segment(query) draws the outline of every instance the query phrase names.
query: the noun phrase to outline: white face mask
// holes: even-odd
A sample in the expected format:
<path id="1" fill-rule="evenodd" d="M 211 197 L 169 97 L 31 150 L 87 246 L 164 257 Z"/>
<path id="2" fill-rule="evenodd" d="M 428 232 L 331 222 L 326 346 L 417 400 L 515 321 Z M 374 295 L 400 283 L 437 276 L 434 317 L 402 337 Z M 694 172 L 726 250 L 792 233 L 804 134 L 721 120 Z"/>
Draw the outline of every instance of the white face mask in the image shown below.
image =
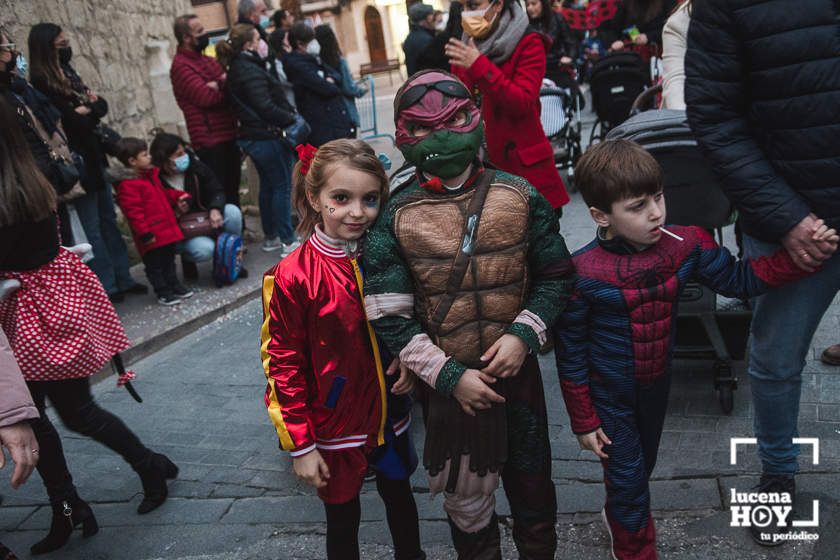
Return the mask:
<path id="1" fill-rule="evenodd" d="M 306 51 L 309 54 L 317 57 L 320 53 L 320 45 L 317 40 L 312 40 L 307 44 Z"/>

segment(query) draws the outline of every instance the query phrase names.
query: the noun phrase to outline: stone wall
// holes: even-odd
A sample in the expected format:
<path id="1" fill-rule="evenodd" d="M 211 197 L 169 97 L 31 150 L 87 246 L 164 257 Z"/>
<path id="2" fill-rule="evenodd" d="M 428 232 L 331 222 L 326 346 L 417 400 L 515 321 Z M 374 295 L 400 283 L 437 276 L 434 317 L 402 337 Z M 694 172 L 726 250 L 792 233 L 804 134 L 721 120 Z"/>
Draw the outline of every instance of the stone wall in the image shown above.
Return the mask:
<path id="1" fill-rule="evenodd" d="M 172 95 L 168 74 L 174 49 L 172 26 L 175 16 L 193 11 L 189 0 L 0 0 L 0 24 L 7 28 L 22 52 L 27 53 L 26 41 L 30 27 L 38 22 L 52 22 L 61 26 L 69 37 L 74 51 L 73 65 L 89 87 L 108 100 L 110 111 L 106 121 L 123 134 L 144 137 L 156 125 L 175 131 L 184 118 Z"/>

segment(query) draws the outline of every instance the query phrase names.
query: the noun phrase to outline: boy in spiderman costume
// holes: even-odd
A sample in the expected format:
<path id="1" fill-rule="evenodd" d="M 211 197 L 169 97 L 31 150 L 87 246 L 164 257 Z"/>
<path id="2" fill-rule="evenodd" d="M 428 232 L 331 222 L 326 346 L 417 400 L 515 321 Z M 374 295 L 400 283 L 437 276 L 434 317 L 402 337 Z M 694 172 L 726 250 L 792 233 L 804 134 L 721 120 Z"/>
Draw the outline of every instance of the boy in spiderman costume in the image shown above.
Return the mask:
<path id="1" fill-rule="evenodd" d="M 576 182 L 598 228 L 596 238 L 572 256 L 578 277 L 572 297 L 554 328 L 558 374 L 572 429 L 582 448 L 591 450 L 602 459 L 607 496 L 603 515 L 611 537 L 613 558 L 645 560 L 656 559 L 654 523 L 650 511 L 648 480 L 655 464 L 667 406 L 677 304 L 686 282 L 692 278 L 726 297 L 748 298 L 804 276 L 784 249 L 768 257 L 737 261 L 726 248 L 718 246 L 711 235 L 699 227 L 664 226 L 666 217 L 661 170 L 653 157 L 640 146 L 627 140 L 607 141 L 590 148 L 576 166 Z M 838 235 L 823 224 L 813 235 L 836 248 Z"/>
<path id="2" fill-rule="evenodd" d="M 522 559 L 554 559 L 556 506 L 542 381 L 536 356 L 572 288 L 573 268 L 550 203 L 524 179 L 485 167 L 477 157 L 484 131 L 480 114 L 467 87 L 452 74 L 436 70 L 416 73 L 398 91 L 394 101 L 397 144 L 409 163 L 415 164 L 417 174 L 395 190 L 367 237 L 365 257 L 365 307 L 371 324 L 393 354 L 422 380 L 428 398 L 424 458 L 432 493 L 443 492 L 454 545 L 460 560 L 493 560 L 501 558 L 494 494 L 502 479 L 514 522 L 513 538 Z"/>

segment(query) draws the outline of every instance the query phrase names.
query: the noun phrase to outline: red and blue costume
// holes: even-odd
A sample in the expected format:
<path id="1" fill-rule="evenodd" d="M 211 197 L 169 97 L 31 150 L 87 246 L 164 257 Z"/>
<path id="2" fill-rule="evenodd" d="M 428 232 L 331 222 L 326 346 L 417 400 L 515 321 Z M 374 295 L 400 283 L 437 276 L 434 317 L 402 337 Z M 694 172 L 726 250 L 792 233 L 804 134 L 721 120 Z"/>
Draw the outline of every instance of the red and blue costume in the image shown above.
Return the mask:
<path id="1" fill-rule="evenodd" d="M 609 458 L 602 461 L 607 494 L 605 513 L 613 538 L 613 553 L 620 559 L 646 560 L 656 558 L 655 531 L 651 515 L 648 481 L 655 464 L 667 406 L 679 295 L 691 279 L 728 297 L 748 298 L 804 276 L 784 250 L 764 258 L 738 261 L 702 228 L 669 226 L 683 241 L 664 235 L 656 244 L 639 251 L 621 238 L 605 239 L 601 235 L 572 256 L 577 276 L 575 292 L 554 328 L 558 374 L 573 433 L 580 435 L 602 428 L 613 444 L 603 447 Z"/>

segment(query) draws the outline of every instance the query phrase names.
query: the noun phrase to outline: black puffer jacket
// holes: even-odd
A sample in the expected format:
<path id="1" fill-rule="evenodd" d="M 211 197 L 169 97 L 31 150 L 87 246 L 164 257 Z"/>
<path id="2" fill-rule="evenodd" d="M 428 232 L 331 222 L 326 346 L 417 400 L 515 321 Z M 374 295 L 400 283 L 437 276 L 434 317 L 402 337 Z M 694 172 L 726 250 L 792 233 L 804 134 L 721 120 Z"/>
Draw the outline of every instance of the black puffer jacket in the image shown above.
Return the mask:
<path id="1" fill-rule="evenodd" d="M 805 0 L 786 2 L 763 0 L 705 0 L 694 5 L 688 39 L 685 94 L 689 121 L 701 145 L 722 178 L 725 188 L 741 213 L 745 233 L 775 243 L 811 211 L 837 229 L 840 225 L 840 55 L 840 29 L 834 0 Z"/>
<path id="2" fill-rule="evenodd" d="M 226 83 L 229 96 L 236 111 L 240 124 L 238 134 L 240 138 L 253 140 L 279 139 L 278 130 L 293 123 L 295 111 L 287 101 L 281 83 L 266 70 L 263 62 L 259 57 L 248 52 L 242 52 L 231 62 Z"/>

